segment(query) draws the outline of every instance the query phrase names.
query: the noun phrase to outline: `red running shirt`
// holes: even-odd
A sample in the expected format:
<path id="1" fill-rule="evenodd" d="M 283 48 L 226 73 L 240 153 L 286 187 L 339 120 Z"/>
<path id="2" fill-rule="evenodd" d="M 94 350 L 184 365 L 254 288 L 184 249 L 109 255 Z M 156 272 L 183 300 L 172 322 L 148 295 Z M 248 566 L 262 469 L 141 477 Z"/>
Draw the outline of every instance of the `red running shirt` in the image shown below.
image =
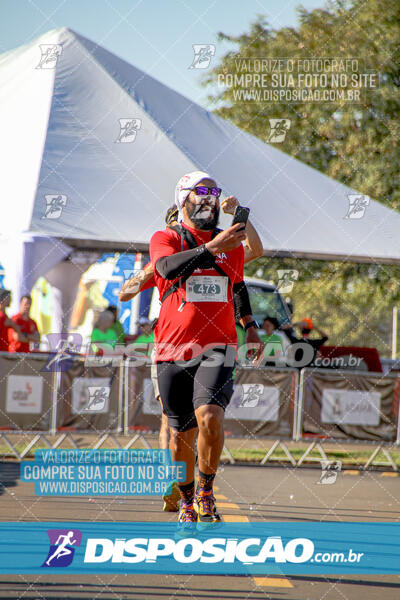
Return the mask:
<path id="1" fill-rule="evenodd" d="M 5 326 L 5 322 L 8 318 L 5 312 L 1 311 L 0 312 L 0 351 L 8 351 L 9 346 L 8 335 L 8 327 Z"/>
<path id="2" fill-rule="evenodd" d="M 186 281 L 180 290 L 169 295 L 163 303 L 157 325 L 155 329 L 156 351 L 155 361 L 188 360 L 197 356 L 214 345 L 225 344 L 237 346 L 232 286 L 228 284 L 227 293 L 227 301 L 186 302 L 181 313 L 178 309 L 186 298 Z M 181 236 L 169 228 L 154 234 L 150 242 L 150 252 L 151 262 L 155 265 L 160 258 L 174 254 L 181 251 Z M 232 251 L 218 254 L 216 261 L 230 278 L 232 284 L 242 282 L 244 270 L 244 249 L 241 245 Z M 167 280 L 162 278 L 155 268 L 155 281 L 161 298 L 171 285 L 179 279 Z M 184 226 L 192 233 L 199 246 L 211 240 L 211 232 L 195 230 L 185 224 Z M 214 269 L 196 269 L 191 276 L 222 276 Z M 185 241 L 183 250 L 189 249 Z"/>
<path id="3" fill-rule="evenodd" d="M 38 331 L 36 323 L 33 319 L 30 318 L 26 319 L 19 313 L 12 317 L 12 319 L 20 328 L 22 333 L 31 334 Z M 30 353 L 30 342 L 21 342 L 13 338 L 15 333 L 10 327 L 9 332 L 9 352 L 13 352 Z"/>

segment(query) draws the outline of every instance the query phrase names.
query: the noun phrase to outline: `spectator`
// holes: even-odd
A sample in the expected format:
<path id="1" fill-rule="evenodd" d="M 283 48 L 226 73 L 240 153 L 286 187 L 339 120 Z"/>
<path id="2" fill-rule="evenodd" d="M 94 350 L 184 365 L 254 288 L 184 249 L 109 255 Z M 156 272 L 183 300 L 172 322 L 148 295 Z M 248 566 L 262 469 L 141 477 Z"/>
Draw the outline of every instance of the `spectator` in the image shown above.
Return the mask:
<path id="1" fill-rule="evenodd" d="M 308 318 L 304 318 L 303 320 L 293 324 L 282 325 L 281 329 L 285 330 L 286 334 L 292 343 L 306 342 L 308 344 L 313 347 L 313 356 L 307 366 L 313 363 L 316 355 L 322 345 L 324 345 L 328 339 L 328 335 L 315 325 L 313 324 L 312 320 Z M 291 328 L 297 326 L 301 332 L 301 337 L 297 338 L 290 330 Z M 314 330 L 322 337 L 310 339 L 310 334 Z"/>
<path id="2" fill-rule="evenodd" d="M 114 305 L 110 305 L 107 310 L 113 314 L 114 318 L 114 322 L 112 326 L 112 328 L 115 332 L 117 337 L 117 344 L 125 344 L 125 333 L 123 327 L 121 323 L 118 319 L 118 310 L 116 306 Z"/>
<path id="3" fill-rule="evenodd" d="M 94 326 L 91 337 L 92 347 L 95 352 L 97 352 L 101 349 L 93 342 L 99 342 L 103 344 L 109 344 L 113 349 L 117 342 L 117 334 L 113 328 L 114 320 L 114 315 L 111 311 L 105 310 L 99 314 L 98 318 Z"/>
<path id="4" fill-rule="evenodd" d="M 30 295 L 23 295 L 20 301 L 20 312 L 12 317 L 12 321 L 19 327 L 19 331 L 9 329 L 8 333 L 9 345 L 9 352 L 15 352 L 28 353 L 31 351 L 30 346 L 30 341 L 39 344 L 40 338 L 36 322 L 29 316 L 32 301 Z"/>
<path id="5" fill-rule="evenodd" d="M 10 305 L 11 299 L 11 292 L 8 290 L 0 289 L 0 351 L 7 352 L 9 351 L 9 328 L 13 328 L 12 329 L 20 334 L 20 328 L 7 316 L 6 312 L 6 308 Z"/>
<path id="6" fill-rule="evenodd" d="M 136 344 L 154 343 L 154 332 L 152 328 L 152 325 L 149 319 L 145 317 L 140 317 L 138 323 L 141 332 L 134 342 Z"/>
<path id="7" fill-rule="evenodd" d="M 287 336 L 284 332 L 280 330 L 280 325 L 278 319 L 274 317 L 266 316 L 263 322 L 262 327 L 259 331 L 259 334 L 264 344 L 268 342 L 275 342 L 280 343 L 282 354 L 285 355 L 290 344 L 290 342 Z"/>

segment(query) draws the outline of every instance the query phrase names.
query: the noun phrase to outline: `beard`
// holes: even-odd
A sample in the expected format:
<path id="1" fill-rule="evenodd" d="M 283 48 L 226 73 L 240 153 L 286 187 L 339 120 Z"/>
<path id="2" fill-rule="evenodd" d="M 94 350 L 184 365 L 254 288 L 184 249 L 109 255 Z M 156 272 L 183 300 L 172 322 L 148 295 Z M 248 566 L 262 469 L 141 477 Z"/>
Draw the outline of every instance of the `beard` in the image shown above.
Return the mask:
<path id="1" fill-rule="evenodd" d="M 185 204 L 188 216 L 195 226 L 197 228 L 201 230 L 208 231 L 215 229 L 217 225 L 219 219 L 219 215 L 220 209 L 216 206 L 211 206 L 207 204 L 201 204 L 199 205 L 192 202 L 188 199 Z"/>

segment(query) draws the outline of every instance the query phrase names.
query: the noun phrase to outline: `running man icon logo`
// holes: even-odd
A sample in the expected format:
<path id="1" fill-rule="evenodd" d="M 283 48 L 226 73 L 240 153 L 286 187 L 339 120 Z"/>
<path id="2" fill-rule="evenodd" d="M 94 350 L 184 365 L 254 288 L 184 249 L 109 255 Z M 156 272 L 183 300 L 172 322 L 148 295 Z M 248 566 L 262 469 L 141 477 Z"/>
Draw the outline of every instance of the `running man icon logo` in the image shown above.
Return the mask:
<path id="1" fill-rule="evenodd" d="M 124 282 L 133 279 L 129 286 L 125 287 L 124 290 L 125 292 L 133 294 L 137 294 L 139 291 L 143 281 L 146 275 L 145 271 L 142 269 L 123 269 L 124 277 Z"/>
<path id="2" fill-rule="evenodd" d="M 136 138 L 137 132 L 141 129 L 142 121 L 141 119 L 133 118 L 119 118 L 120 132 L 118 137 L 115 141 L 115 143 L 132 143 Z"/>
<path id="3" fill-rule="evenodd" d="M 289 293 L 292 291 L 294 284 L 298 279 L 299 274 L 298 270 L 290 269 L 288 270 L 277 270 L 278 276 L 278 282 L 277 289 L 282 293 Z"/>
<path id="4" fill-rule="evenodd" d="M 272 143 L 281 143 L 285 140 L 287 132 L 289 131 L 291 124 L 291 119 L 284 119 L 270 118 L 269 120 L 271 131 L 268 137 L 267 142 Z"/>
<path id="5" fill-rule="evenodd" d="M 51 333 L 47 334 L 47 338 L 49 345 L 49 349 L 50 355 L 45 366 L 40 370 L 47 372 L 63 372 L 67 371 L 72 367 L 74 360 L 74 354 L 81 352 L 82 342 L 82 336 L 77 333 L 66 333 Z"/>
<path id="6" fill-rule="evenodd" d="M 41 57 L 39 63 L 36 67 L 36 69 L 53 69 L 56 67 L 58 59 L 62 52 L 62 46 L 59 44 L 41 44 L 39 46 L 41 53 Z"/>
<path id="7" fill-rule="evenodd" d="M 264 384 L 242 384 L 242 391 L 243 395 L 240 402 L 239 407 L 255 407 L 259 405 L 260 401 L 263 396 L 264 388 Z"/>
<path id="8" fill-rule="evenodd" d="M 321 461 L 322 472 L 319 480 L 316 484 L 333 484 L 336 482 L 338 473 L 341 471 L 342 464 L 341 461 L 326 461 Z"/>
<path id="9" fill-rule="evenodd" d="M 347 195 L 349 202 L 349 206 L 347 214 L 343 217 L 346 219 L 359 219 L 363 217 L 365 213 L 367 207 L 370 203 L 370 199 L 367 195 L 353 194 L 349 194 Z"/>
<path id="10" fill-rule="evenodd" d="M 44 567 L 66 567 L 70 565 L 74 557 L 75 547 L 81 546 L 82 534 L 81 530 L 73 529 L 69 530 L 63 529 L 53 529 L 46 531 L 49 537 L 50 545 L 48 555 L 45 561 L 41 566 Z"/>
<path id="11" fill-rule="evenodd" d="M 206 69 L 210 66 L 211 59 L 215 54 L 216 48 L 214 44 L 193 44 L 194 57 L 189 69 Z"/>
<path id="12" fill-rule="evenodd" d="M 63 210 L 67 203 L 67 196 L 62 194 L 56 194 L 52 195 L 45 195 L 46 204 L 45 211 L 41 218 L 44 219 L 56 219 L 60 218 Z"/>
<path id="13" fill-rule="evenodd" d="M 110 394 L 110 386 L 88 386 L 87 390 L 88 390 L 89 399 L 87 405 L 82 410 L 90 412 L 98 412 L 103 411 L 105 407 L 108 402 Z"/>

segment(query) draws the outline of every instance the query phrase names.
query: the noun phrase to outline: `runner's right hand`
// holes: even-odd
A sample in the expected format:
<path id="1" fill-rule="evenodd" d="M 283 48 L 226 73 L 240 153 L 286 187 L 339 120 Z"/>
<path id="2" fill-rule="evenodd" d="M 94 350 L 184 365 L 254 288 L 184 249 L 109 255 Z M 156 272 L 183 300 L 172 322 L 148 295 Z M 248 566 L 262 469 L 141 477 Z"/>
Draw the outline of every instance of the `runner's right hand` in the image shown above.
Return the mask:
<path id="1" fill-rule="evenodd" d="M 207 243 L 205 245 L 211 254 L 216 255 L 222 252 L 227 252 L 232 250 L 238 247 L 246 238 L 246 234 L 244 230 L 240 231 L 239 230 L 244 227 L 244 223 L 236 223 L 236 224 L 219 233 L 214 239 Z"/>

